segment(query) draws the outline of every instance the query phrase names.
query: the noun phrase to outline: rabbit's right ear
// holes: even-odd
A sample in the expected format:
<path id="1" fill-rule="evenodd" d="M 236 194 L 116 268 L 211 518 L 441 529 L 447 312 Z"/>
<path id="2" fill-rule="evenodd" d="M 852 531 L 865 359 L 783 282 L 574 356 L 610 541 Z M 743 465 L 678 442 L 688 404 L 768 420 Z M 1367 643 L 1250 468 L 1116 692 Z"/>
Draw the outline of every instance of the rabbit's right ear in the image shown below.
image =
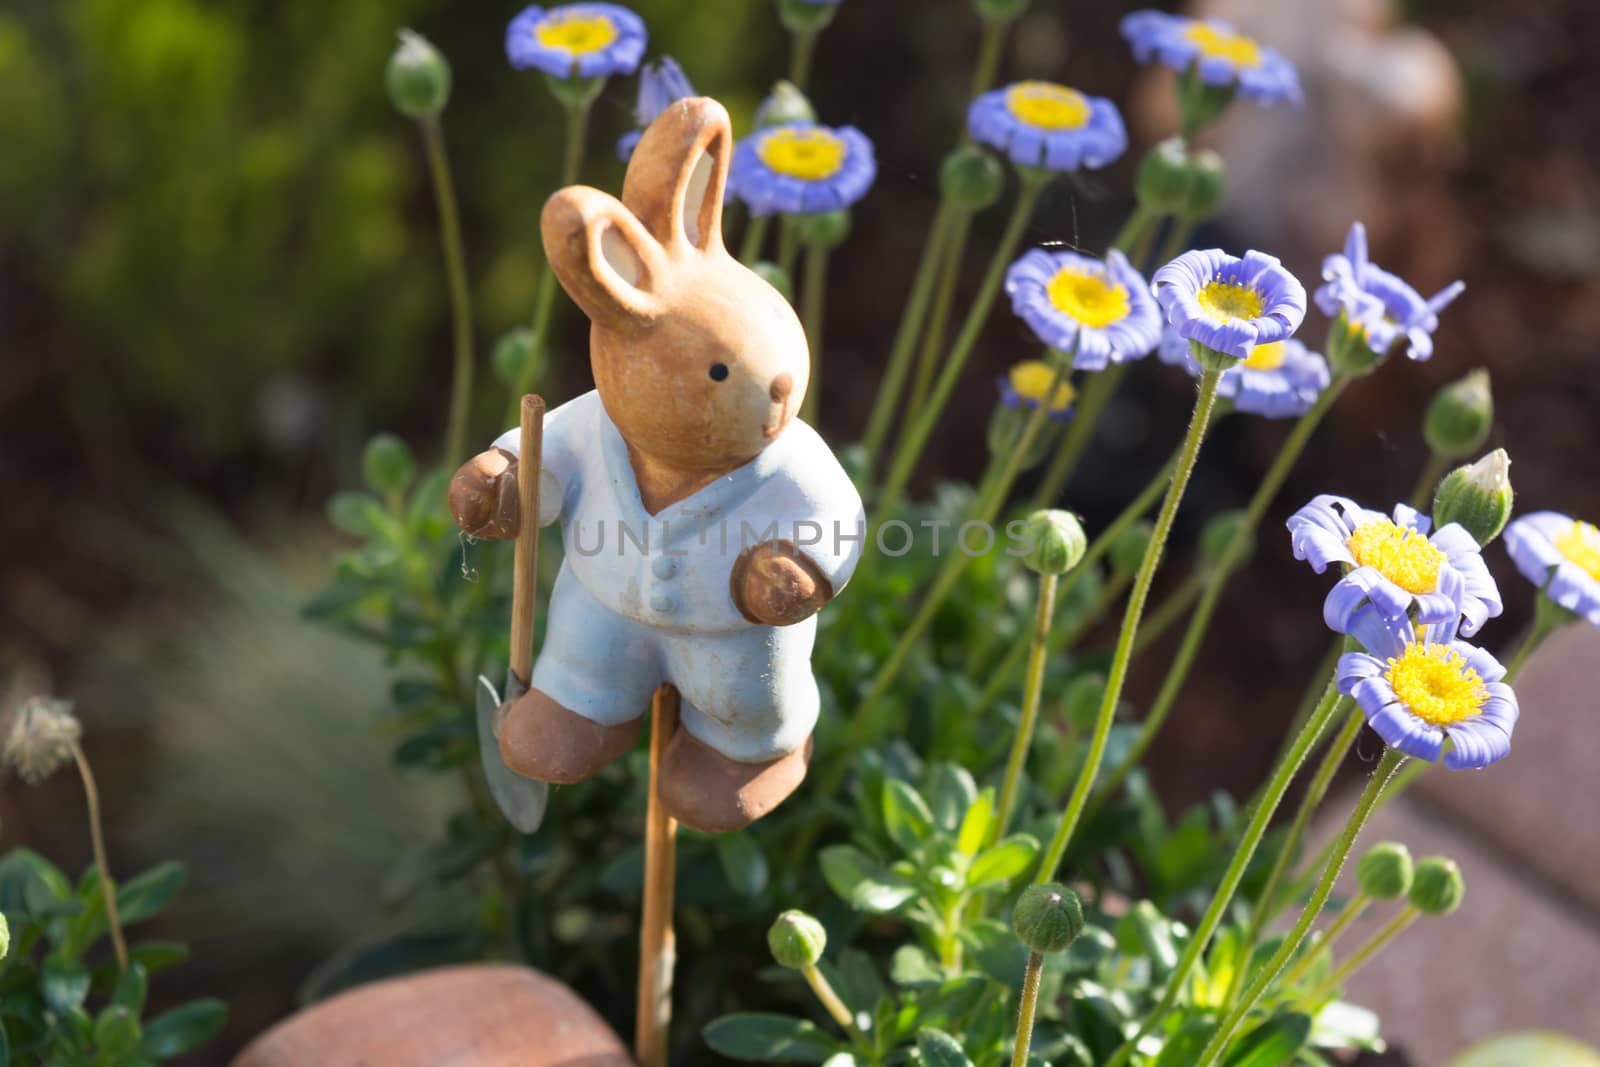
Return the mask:
<path id="1" fill-rule="evenodd" d="M 609 194 L 586 186 L 570 186 L 559 191 L 546 202 L 540 223 L 546 256 L 563 287 L 592 321 L 613 329 L 630 330 L 643 327 L 659 316 L 664 308 L 656 293 L 664 277 L 665 262 L 662 250 L 635 215 Z"/>

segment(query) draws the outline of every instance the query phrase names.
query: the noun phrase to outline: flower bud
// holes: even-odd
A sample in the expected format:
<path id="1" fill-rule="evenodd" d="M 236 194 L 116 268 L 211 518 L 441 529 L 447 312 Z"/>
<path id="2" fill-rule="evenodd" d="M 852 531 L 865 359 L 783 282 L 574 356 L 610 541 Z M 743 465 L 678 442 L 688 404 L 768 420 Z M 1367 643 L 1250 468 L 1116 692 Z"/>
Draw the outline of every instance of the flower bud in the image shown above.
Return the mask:
<path id="1" fill-rule="evenodd" d="M 1189 178 L 1184 199 L 1177 212 L 1186 222 L 1197 223 L 1210 219 L 1218 213 L 1226 196 L 1227 188 L 1226 168 L 1221 155 L 1209 149 L 1202 149 L 1189 158 Z"/>
<path id="2" fill-rule="evenodd" d="M 778 80 L 768 95 L 758 106 L 753 117 L 753 127 L 759 129 L 795 123 L 816 123 L 816 113 L 809 100 L 799 88 L 787 80 Z"/>
<path id="3" fill-rule="evenodd" d="M 940 178 L 940 193 L 946 201 L 968 212 L 977 212 L 992 206 L 1000 197 L 1004 189 L 1004 169 L 992 154 L 973 145 L 956 149 L 947 155 L 941 167 Z"/>
<path id="4" fill-rule="evenodd" d="M 780 20 L 791 33 L 808 35 L 818 33 L 830 24 L 837 12 L 840 0 L 778 0 L 778 9 Z"/>
<path id="5" fill-rule="evenodd" d="M 1493 541 L 1505 527 L 1513 512 L 1514 494 L 1509 478 L 1509 458 L 1504 449 L 1496 449 L 1476 462 L 1453 470 L 1442 479 L 1435 493 L 1432 514 L 1436 527 L 1458 522 L 1483 548 Z"/>
<path id="6" fill-rule="evenodd" d="M 787 272 L 775 263 L 763 260 L 750 265 L 750 269 L 780 293 L 784 298 L 792 303 L 794 295 L 792 282 Z"/>
<path id="7" fill-rule="evenodd" d="M 74 758 L 74 751 L 82 735 L 81 725 L 73 712 L 73 705 L 69 702 L 50 697 L 35 697 L 26 700 L 15 713 L 0 756 L 5 767 L 13 771 L 28 785 L 37 785 Z"/>
<path id="8" fill-rule="evenodd" d="M 365 481 L 372 490 L 383 495 L 403 493 L 415 474 L 415 463 L 409 449 L 401 439 L 391 434 L 375 435 L 364 448 L 362 459 L 362 465 Z"/>
<path id="9" fill-rule="evenodd" d="M 851 227 L 851 216 L 849 210 L 829 210 L 801 216 L 794 220 L 801 241 L 806 244 L 820 244 L 829 249 L 836 247 L 848 237 Z"/>
<path id="10" fill-rule="evenodd" d="M 1373 846 L 1358 862 L 1356 872 L 1361 891 L 1374 899 L 1384 901 L 1397 900 L 1407 895 L 1413 884 L 1413 862 L 1408 849 L 1399 842 L 1383 842 Z"/>
<path id="11" fill-rule="evenodd" d="M 491 355 L 491 362 L 497 377 L 502 383 L 512 388 L 522 390 L 537 379 L 539 367 L 531 329 L 527 327 L 518 327 L 506 332 L 495 342 Z"/>
<path id="12" fill-rule="evenodd" d="M 1341 377 L 1360 377 L 1370 373 L 1384 360 L 1384 354 L 1374 351 L 1367 343 L 1365 329 L 1349 321 L 1347 312 L 1341 309 L 1330 328 L 1324 354 L 1333 372 Z"/>
<path id="13" fill-rule="evenodd" d="M 1065 950 L 1077 937 L 1085 926 L 1081 902 L 1075 892 L 1058 882 L 1032 885 L 1022 893 L 1013 911 L 1012 924 L 1017 937 L 1031 952 L 1043 954 Z"/>
<path id="14" fill-rule="evenodd" d="M 1143 157 L 1136 175 L 1135 186 L 1139 206 L 1160 215 L 1178 214 L 1185 203 L 1191 178 L 1189 158 L 1182 138 L 1173 137 L 1152 146 Z"/>
<path id="15" fill-rule="evenodd" d="M 1106 678 L 1098 673 L 1091 672 L 1078 675 L 1068 682 L 1063 697 L 1063 706 L 1068 723 L 1076 730 L 1089 730 L 1098 717 L 1105 696 Z"/>
<path id="16" fill-rule="evenodd" d="M 1485 369 L 1479 368 L 1441 389 L 1430 403 L 1424 416 L 1423 433 L 1427 444 L 1436 455 L 1452 459 L 1463 458 L 1477 451 L 1487 438 L 1492 427 L 1494 411 L 1489 375 Z"/>
<path id="17" fill-rule="evenodd" d="M 826 946 L 826 932 L 819 921 L 803 911 L 791 909 L 781 914 L 769 930 L 768 945 L 778 965 L 792 969 L 805 969 L 816 965 L 821 959 Z"/>
<path id="18" fill-rule="evenodd" d="M 1020 17 L 1027 9 L 1030 0 L 974 0 L 974 7 L 981 18 L 987 22 L 1002 25 L 1010 24 Z"/>
<path id="19" fill-rule="evenodd" d="M 1458 866 L 1453 860 L 1439 856 L 1422 858 L 1416 863 L 1412 885 L 1408 894 L 1408 903 L 1424 914 L 1437 916 L 1450 914 L 1458 908 L 1464 895 L 1464 882 Z"/>
<path id="20" fill-rule="evenodd" d="M 407 28 L 398 32 L 400 43 L 388 62 L 385 73 L 385 83 L 391 102 L 403 114 L 410 118 L 420 120 L 434 118 L 440 114 L 448 101 L 451 85 L 451 69 L 444 57 L 427 39 Z"/>
<path id="21" fill-rule="evenodd" d="M 1137 571 L 1142 563 L 1154 533 L 1154 525 L 1148 521 L 1141 521 L 1132 525 L 1118 536 L 1109 549 L 1109 558 L 1113 571 L 1120 574 L 1131 574 Z"/>
<path id="22" fill-rule="evenodd" d="M 1087 539 L 1078 519 L 1070 513 L 1062 510 L 1050 509 L 1033 512 L 1026 521 L 1024 535 L 1029 547 L 1023 559 L 1029 568 L 1043 575 L 1063 575 L 1079 564 L 1087 549 Z"/>
<path id="23" fill-rule="evenodd" d="M 1199 535 L 1199 552 L 1201 565 L 1208 570 L 1216 570 L 1225 564 L 1230 568 L 1238 568 L 1247 562 L 1254 551 L 1255 545 L 1254 531 L 1247 526 L 1245 511 L 1236 509 L 1220 513 L 1207 520 Z M 1242 536 L 1242 542 L 1225 561 L 1236 536 Z"/>

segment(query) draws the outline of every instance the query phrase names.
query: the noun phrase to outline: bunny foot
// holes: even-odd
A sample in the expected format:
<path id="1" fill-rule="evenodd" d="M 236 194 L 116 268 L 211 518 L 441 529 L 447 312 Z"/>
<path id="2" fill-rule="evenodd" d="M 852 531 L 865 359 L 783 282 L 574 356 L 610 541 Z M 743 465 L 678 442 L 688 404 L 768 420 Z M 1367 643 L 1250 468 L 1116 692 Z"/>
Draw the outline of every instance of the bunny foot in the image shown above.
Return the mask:
<path id="1" fill-rule="evenodd" d="M 680 728 L 672 737 L 663 756 L 658 778 L 659 796 L 667 811 L 683 825 L 703 832 L 718 833 L 741 829 L 767 814 L 792 793 L 805 778 L 814 745 L 810 736 L 798 750 L 769 761 L 754 764 L 732 761 Z"/>
<path id="2" fill-rule="evenodd" d="M 503 763 L 519 775 L 555 784 L 574 784 L 585 780 L 631 748 L 639 732 L 642 717 L 612 727 L 596 723 L 568 709 L 538 689 L 531 689 L 506 710 L 497 735 Z"/>

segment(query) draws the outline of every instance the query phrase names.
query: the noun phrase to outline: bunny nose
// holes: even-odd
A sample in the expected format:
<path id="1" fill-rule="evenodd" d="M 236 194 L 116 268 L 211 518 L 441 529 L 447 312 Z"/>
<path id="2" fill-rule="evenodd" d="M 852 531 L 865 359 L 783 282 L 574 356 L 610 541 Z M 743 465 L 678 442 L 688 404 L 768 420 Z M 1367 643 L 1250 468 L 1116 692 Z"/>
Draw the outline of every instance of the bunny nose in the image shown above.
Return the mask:
<path id="1" fill-rule="evenodd" d="M 793 384 L 793 378 L 789 373 L 785 372 L 777 375 L 772 381 L 769 391 L 770 398 L 776 403 L 783 403 L 792 392 Z"/>

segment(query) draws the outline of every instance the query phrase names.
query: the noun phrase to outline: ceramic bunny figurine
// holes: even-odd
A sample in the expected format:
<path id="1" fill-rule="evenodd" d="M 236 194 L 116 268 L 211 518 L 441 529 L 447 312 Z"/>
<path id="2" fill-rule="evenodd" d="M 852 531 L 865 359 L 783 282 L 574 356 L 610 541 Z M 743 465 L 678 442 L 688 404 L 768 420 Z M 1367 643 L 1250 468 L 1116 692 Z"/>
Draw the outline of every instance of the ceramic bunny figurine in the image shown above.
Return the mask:
<path id="1" fill-rule="evenodd" d="M 544 207 L 541 231 L 548 259 L 563 286 L 591 320 L 591 365 L 597 389 L 552 410 L 544 426 L 539 522 L 562 522 L 565 556 L 550 602 L 546 635 L 527 693 L 509 707 L 497 736 L 505 764 L 524 776 L 558 784 L 584 780 L 631 747 L 654 689 L 664 682 L 681 695 L 682 724 L 664 754 L 657 787 L 666 810 L 687 826 L 708 831 L 734 830 L 769 812 L 805 775 L 820 700 L 810 664 L 818 612 L 849 580 L 861 550 L 865 522 L 860 496 L 819 435 L 795 418 L 808 384 L 809 348 L 796 315 L 778 292 L 725 251 L 720 222 L 733 141 L 726 111 L 713 100 L 695 97 L 672 104 L 644 133 L 627 171 L 621 202 L 592 187 L 563 188 Z M 452 512 L 467 534 L 489 538 L 515 537 L 517 522 L 516 431 L 462 466 L 449 489 Z"/>

